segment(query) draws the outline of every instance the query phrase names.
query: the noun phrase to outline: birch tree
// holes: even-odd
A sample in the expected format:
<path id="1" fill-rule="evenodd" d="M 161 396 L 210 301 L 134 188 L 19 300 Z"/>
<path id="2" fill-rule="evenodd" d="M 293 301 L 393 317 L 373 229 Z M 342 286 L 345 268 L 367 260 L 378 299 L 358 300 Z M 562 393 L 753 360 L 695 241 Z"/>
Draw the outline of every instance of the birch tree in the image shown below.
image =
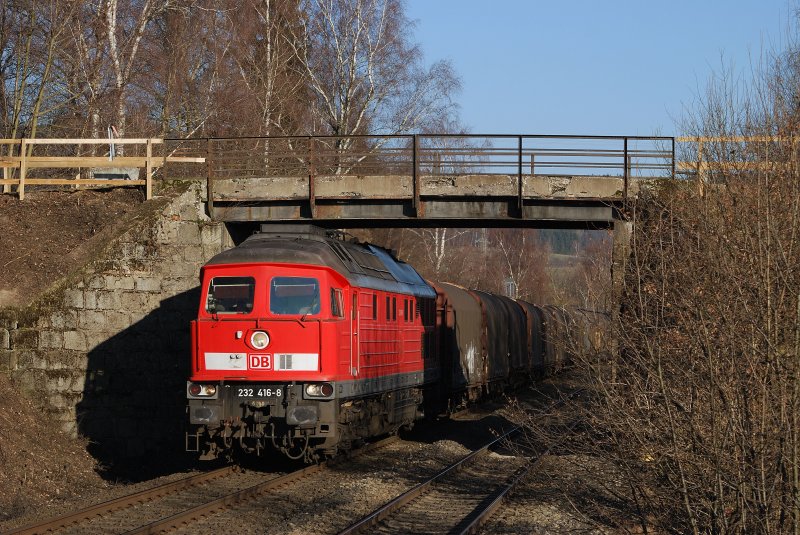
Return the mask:
<path id="1" fill-rule="evenodd" d="M 149 24 L 155 16 L 167 9 L 170 4 L 170 0 L 144 0 L 140 2 L 132 1 L 124 5 L 125 10 L 120 10 L 119 0 L 103 0 L 98 16 L 103 16 L 106 25 L 107 51 L 111 66 L 111 70 L 115 92 L 115 125 L 120 137 L 125 135 L 127 119 L 127 90 L 131 81 L 142 39 Z"/>
<path id="2" fill-rule="evenodd" d="M 300 5 L 304 14 L 292 43 L 300 72 L 306 80 L 314 99 L 312 133 L 348 136 L 360 134 L 391 135 L 421 130 L 427 122 L 440 119 L 456 110 L 450 96 L 459 89 L 459 81 L 448 62 L 439 62 L 427 69 L 423 66 L 421 49 L 411 41 L 408 31 L 413 25 L 404 14 L 402 1 L 397 0 L 302 0 Z M 353 143 L 352 138 L 342 137 L 335 144 L 340 153 L 349 149 Z"/>

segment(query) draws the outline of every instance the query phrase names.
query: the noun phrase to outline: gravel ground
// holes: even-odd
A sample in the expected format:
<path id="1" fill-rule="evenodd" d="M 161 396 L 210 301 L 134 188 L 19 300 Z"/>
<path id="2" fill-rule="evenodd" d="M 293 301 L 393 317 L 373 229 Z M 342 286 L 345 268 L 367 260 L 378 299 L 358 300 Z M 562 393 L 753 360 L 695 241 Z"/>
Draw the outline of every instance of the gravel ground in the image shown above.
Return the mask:
<path id="1" fill-rule="evenodd" d="M 25 515 L 0 523 L 0 533 L 52 517 L 62 515 L 137 492 L 182 479 L 200 471 L 191 472 L 181 472 L 135 484 L 123 484 L 109 485 L 103 488 L 97 488 L 85 490 L 80 494 L 64 495 L 58 502 L 51 502 L 46 506 L 28 511 Z"/>
<path id="2" fill-rule="evenodd" d="M 349 460 L 294 484 L 288 485 L 241 506 L 207 518 L 175 533 L 206 533 L 230 530 L 243 534 L 260 534 L 285 533 L 297 535 L 311 533 L 335 533 L 439 471 L 443 468 L 471 451 L 474 442 L 486 443 L 502 425 L 509 425 L 494 417 L 488 417 L 471 423 L 472 431 L 468 446 L 453 440 L 430 441 L 432 433 L 447 435 L 446 427 L 463 427 L 459 422 L 446 422 L 432 430 L 423 430 L 417 440 L 411 439 L 399 441 L 387 447 Z"/>
<path id="3" fill-rule="evenodd" d="M 598 525 L 581 510 L 581 506 L 574 501 L 576 488 L 584 484 L 581 477 L 576 475 L 576 459 L 572 459 L 568 456 L 544 456 L 533 471 L 482 529 L 481 534 L 586 534 L 615 533 L 607 528 Z"/>
<path id="4" fill-rule="evenodd" d="M 514 411 L 496 403 L 457 417 L 423 425 L 391 445 L 341 462 L 326 470 L 281 488 L 231 510 L 211 516 L 176 533 L 235 532 L 239 534 L 300 533 L 335 533 L 418 483 L 468 452 L 484 444 L 512 426 Z M 595 459 L 564 454 L 546 456 L 528 478 L 484 528 L 483 533 L 610 533 L 635 530 L 636 526 L 626 525 L 611 531 L 614 501 L 624 499 L 624 493 L 609 483 L 614 477 Z M 267 476 L 277 476 L 280 468 L 276 464 L 262 465 L 240 471 L 226 483 L 214 482 L 183 492 L 167 501 L 142 505 L 118 516 L 61 532 L 66 533 L 117 533 L 176 512 L 176 508 L 196 505 L 201 499 L 210 500 L 226 492 L 249 486 Z M 26 516 L 0 524 L 1 532 L 42 519 L 183 478 L 197 471 L 177 473 L 136 484 L 117 484 L 81 496 L 67 497 L 55 506 L 30 512 Z M 489 465 L 473 469 L 473 483 L 477 486 L 492 473 L 513 469 L 521 463 L 519 457 L 502 452 L 487 455 Z M 547 396 L 530 392 L 520 394 L 520 407 L 536 410 L 548 405 Z M 448 507 L 448 496 L 441 496 L 437 505 L 429 511 L 431 518 L 437 518 L 437 511 Z M 425 523 L 412 529 L 417 532 L 427 530 Z M 390 532 L 409 531 L 398 526 Z"/>

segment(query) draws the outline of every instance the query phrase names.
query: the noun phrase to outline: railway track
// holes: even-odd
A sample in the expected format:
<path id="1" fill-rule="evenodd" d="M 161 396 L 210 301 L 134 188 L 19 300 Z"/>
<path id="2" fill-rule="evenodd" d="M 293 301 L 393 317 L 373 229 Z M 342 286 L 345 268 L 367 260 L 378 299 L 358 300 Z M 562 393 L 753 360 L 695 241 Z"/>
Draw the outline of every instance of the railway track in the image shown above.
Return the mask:
<path id="1" fill-rule="evenodd" d="M 262 495 L 270 491 L 328 469 L 342 461 L 338 459 L 284 474 L 266 474 L 250 471 L 240 471 L 231 466 L 186 478 L 102 503 L 74 512 L 54 517 L 9 531 L 4 535 L 33 535 L 47 533 L 102 533 L 151 534 L 164 532 L 188 525 L 197 519 L 214 514 Z M 351 453 L 350 458 L 384 447 L 396 441 L 397 437 L 392 437 L 367 445 Z"/>
<path id="2" fill-rule="evenodd" d="M 352 535 L 364 533 L 432 533 L 465 534 L 476 533 L 502 506 L 505 499 L 551 450 L 555 445 L 532 458 L 509 454 L 506 447 L 511 440 L 522 431 L 517 427 L 460 459 L 430 478 L 390 501 L 341 531 L 338 535 Z M 553 403 L 547 412 L 551 411 L 585 390 L 580 389 Z M 501 452 L 492 455 L 494 449 Z"/>
<path id="3" fill-rule="evenodd" d="M 335 533 L 365 515 L 374 519 L 360 524 L 371 532 L 458 532 L 477 529 L 488 516 L 484 511 L 498 510 L 503 498 L 535 463 L 527 454 L 513 454 L 503 447 L 514 437 L 513 431 L 464 456 L 466 443 L 433 438 L 428 448 L 425 441 L 398 442 L 386 452 L 362 455 L 393 443 L 393 438 L 356 450 L 351 456 L 352 462 L 336 462 L 310 467 L 287 474 L 267 474 L 228 467 L 191 477 L 8 532 L 12 534 L 31 533 L 158 533 L 169 531 L 177 534 L 234 530 L 242 532 Z M 509 429 L 493 416 L 481 422 L 483 436 L 490 437 L 490 429 Z M 368 513 L 389 500 L 402 503 L 398 511 L 386 506 L 377 521 Z M 468 412 L 453 421 L 450 431 L 472 424 Z M 563 401 L 539 406 L 547 412 Z M 477 436 L 471 442 L 472 449 L 480 445 Z M 342 533 L 359 532 L 351 526 Z M 410 494 L 420 488 L 419 498 Z M 430 478 L 433 482 L 419 483 Z"/>
<path id="4" fill-rule="evenodd" d="M 101 503 L 67 514 L 52 517 L 42 521 L 8 531 L 5 535 L 31 535 L 50 532 L 67 527 L 121 510 L 139 505 L 172 494 L 201 485 L 216 479 L 230 475 L 236 468 L 233 465 L 179 480 Z"/>

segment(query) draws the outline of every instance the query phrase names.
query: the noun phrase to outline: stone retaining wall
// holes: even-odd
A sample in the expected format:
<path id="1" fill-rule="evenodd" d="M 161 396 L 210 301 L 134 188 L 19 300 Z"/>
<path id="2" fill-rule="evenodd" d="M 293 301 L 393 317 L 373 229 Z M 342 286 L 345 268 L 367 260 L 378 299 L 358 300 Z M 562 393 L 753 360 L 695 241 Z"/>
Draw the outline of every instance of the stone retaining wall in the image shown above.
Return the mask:
<path id="1" fill-rule="evenodd" d="M 81 269 L 55 286 L 32 305 L 23 309 L 0 309 L 0 372 L 8 372 L 16 385 L 41 407 L 43 416 L 68 433 L 87 437 L 98 459 L 107 464 L 153 452 L 179 452 L 183 447 L 185 381 L 188 375 L 189 337 L 188 323 L 196 313 L 199 267 L 213 255 L 233 245 L 225 225 L 211 222 L 206 215 L 199 186 L 186 186 L 185 190 L 143 204 L 134 221 Z"/>

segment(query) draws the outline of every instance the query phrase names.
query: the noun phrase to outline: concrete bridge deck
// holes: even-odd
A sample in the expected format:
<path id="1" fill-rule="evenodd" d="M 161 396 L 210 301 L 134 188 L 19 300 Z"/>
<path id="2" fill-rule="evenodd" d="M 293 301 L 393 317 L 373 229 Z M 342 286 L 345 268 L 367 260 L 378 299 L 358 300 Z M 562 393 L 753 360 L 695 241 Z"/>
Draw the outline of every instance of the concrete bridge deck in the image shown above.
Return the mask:
<path id="1" fill-rule="evenodd" d="M 566 227 L 609 227 L 626 198 L 638 195 L 642 188 L 652 187 L 655 179 L 631 178 L 626 186 L 624 178 L 596 176 L 541 176 L 523 175 L 521 183 L 518 176 L 497 174 L 493 175 L 461 175 L 447 176 L 423 175 L 417 178 L 419 191 L 415 197 L 413 177 L 401 175 L 351 176 L 324 175 L 312 177 L 281 177 L 210 180 L 209 210 L 215 220 L 230 222 L 257 221 L 289 221 L 306 220 L 325 225 L 340 226 L 347 220 L 358 220 L 357 226 L 363 226 L 368 219 L 368 226 L 411 225 L 421 226 L 442 224 L 448 220 L 459 220 L 463 226 L 483 226 L 492 219 L 496 225 Z"/>

